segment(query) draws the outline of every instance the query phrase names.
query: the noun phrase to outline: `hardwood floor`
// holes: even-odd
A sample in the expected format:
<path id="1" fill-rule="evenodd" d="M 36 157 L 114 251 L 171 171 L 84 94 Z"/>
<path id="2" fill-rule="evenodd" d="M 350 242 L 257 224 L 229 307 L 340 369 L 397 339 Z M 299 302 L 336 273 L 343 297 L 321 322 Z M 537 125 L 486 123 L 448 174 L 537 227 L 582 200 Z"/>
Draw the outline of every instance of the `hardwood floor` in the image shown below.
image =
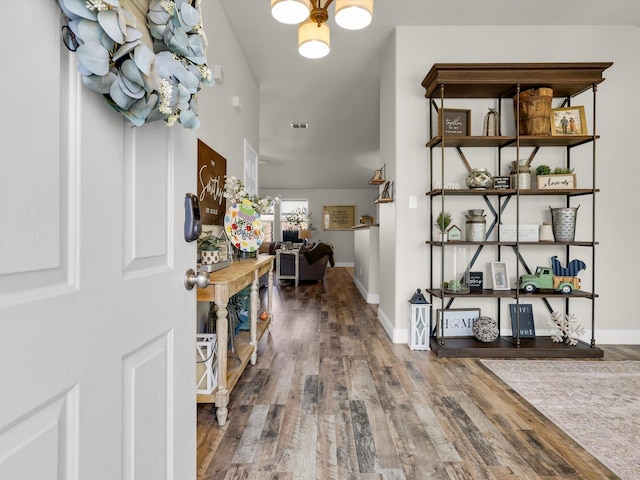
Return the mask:
<path id="1" fill-rule="evenodd" d="M 494 376 L 475 359 L 439 359 L 429 352 L 410 351 L 406 345 L 393 345 L 378 322 L 375 306 L 367 305 L 354 286 L 349 268 L 328 268 L 324 282 L 299 285 L 285 284 L 274 291 L 274 320 L 271 333 L 260 342 L 257 365 L 248 367 L 231 395 L 228 420 L 223 428 L 217 424 L 214 405 L 198 405 L 198 479 L 359 479 L 363 480 L 436 479 L 613 479 L 617 477 Z M 640 359 L 640 346 L 604 347 L 606 360 Z"/>

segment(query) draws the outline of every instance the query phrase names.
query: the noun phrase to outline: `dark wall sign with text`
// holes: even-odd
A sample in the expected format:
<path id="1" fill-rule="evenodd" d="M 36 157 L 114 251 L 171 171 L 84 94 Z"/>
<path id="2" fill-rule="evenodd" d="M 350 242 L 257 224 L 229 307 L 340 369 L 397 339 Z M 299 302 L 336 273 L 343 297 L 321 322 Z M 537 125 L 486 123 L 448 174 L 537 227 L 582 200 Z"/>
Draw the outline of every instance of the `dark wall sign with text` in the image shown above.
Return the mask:
<path id="1" fill-rule="evenodd" d="M 200 204 L 201 222 L 204 225 L 223 225 L 226 208 L 226 200 L 223 195 L 225 183 L 226 165 L 226 159 L 208 146 L 198 138 L 198 199 Z"/>

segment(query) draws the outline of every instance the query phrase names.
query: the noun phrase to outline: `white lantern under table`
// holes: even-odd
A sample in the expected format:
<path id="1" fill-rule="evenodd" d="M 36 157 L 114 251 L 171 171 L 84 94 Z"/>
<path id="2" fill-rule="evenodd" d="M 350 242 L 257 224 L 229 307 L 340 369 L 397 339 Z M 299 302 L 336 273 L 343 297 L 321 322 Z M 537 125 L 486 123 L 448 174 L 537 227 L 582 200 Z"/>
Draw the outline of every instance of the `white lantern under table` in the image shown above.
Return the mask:
<path id="1" fill-rule="evenodd" d="M 212 394 L 218 384 L 217 340 L 216 334 L 210 334 L 198 333 L 196 336 L 196 358 L 197 394 Z"/>
<path id="2" fill-rule="evenodd" d="M 430 336 L 430 305 L 422 294 L 419 288 L 409 301 L 409 327 L 408 344 L 411 350 L 430 350 L 429 344 Z"/>

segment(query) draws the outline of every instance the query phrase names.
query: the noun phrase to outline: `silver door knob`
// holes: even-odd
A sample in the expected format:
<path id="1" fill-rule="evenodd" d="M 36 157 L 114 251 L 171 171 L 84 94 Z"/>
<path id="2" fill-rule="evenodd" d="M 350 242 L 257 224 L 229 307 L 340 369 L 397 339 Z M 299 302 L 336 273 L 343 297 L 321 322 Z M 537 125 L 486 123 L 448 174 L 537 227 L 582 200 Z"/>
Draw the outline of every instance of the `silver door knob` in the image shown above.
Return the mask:
<path id="1" fill-rule="evenodd" d="M 195 285 L 199 288 L 205 288 L 209 286 L 210 281 L 209 272 L 201 271 L 197 273 L 192 269 L 188 269 L 185 274 L 184 279 L 184 284 L 186 289 L 191 290 Z"/>

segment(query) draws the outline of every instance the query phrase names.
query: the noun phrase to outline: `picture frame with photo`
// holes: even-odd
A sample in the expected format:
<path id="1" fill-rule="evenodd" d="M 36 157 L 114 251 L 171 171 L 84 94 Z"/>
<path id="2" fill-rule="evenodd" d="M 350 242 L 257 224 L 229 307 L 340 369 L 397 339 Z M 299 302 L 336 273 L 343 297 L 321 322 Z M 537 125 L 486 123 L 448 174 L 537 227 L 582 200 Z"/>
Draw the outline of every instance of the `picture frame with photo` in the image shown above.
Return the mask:
<path id="1" fill-rule="evenodd" d="M 495 261 L 497 262 L 491 262 L 491 272 L 493 284 L 493 290 L 510 290 L 510 284 L 507 266 L 506 262 Z"/>
<path id="2" fill-rule="evenodd" d="M 584 106 L 576 106 L 574 107 L 567 107 L 551 109 L 550 115 L 551 117 L 551 136 L 558 136 L 588 135 L 587 130 L 586 118 Z"/>

